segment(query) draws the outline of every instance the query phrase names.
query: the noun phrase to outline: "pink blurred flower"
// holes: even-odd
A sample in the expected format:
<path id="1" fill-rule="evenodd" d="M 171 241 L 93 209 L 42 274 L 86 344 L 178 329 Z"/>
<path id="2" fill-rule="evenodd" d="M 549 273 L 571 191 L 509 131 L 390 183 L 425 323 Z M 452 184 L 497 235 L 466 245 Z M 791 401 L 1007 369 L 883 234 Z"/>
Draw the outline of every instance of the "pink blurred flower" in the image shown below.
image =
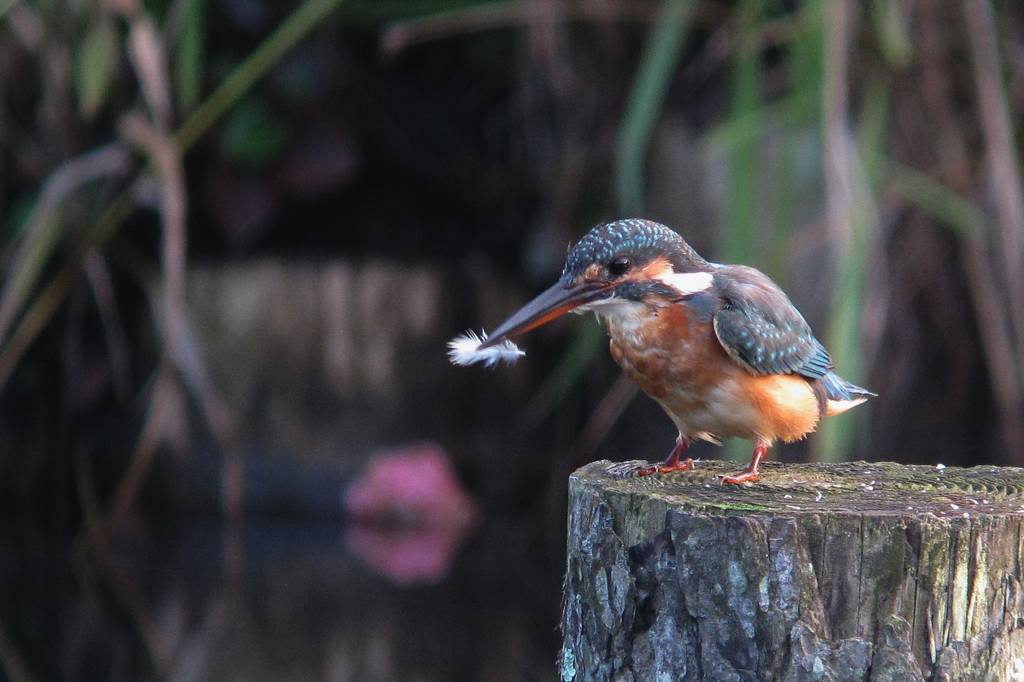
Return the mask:
<path id="1" fill-rule="evenodd" d="M 439 582 L 448 574 L 457 549 L 466 534 L 464 530 L 449 528 L 398 528 L 351 523 L 346 528 L 344 538 L 347 548 L 376 572 L 403 586 Z"/>
<path id="2" fill-rule="evenodd" d="M 363 473 L 354 480 L 343 495 L 343 509 L 352 520 L 346 529 L 345 542 L 351 551 L 380 573 L 403 585 L 421 582 L 435 582 L 446 576 L 456 550 L 476 520 L 476 505 L 462 487 L 443 449 L 435 443 L 421 443 L 374 455 Z"/>

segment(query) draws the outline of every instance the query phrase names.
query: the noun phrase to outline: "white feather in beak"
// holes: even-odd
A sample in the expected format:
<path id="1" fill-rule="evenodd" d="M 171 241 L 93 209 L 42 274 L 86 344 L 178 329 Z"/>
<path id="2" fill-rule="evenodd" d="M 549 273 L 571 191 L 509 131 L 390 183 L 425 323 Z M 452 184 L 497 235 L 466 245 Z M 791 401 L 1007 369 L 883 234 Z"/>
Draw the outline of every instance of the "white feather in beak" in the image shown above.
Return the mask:
<path id="1" fill-rule="evenodd" d="M 470 330 L 465 333 L 451 340 L 448 344 L 448 355 L 452 364 L 460 366 L 467 366 L 478 363 L 482 363 L 489 367 L 493 367 L 502 362 L 513 364 L 521 357 L 525 356 L 525 352 L 518 348 L 512 341 L 507 339 L 497 345 L 482 349 L 478 348 L 487 338 L 487 334 L 483 330 L 479 336 L 474 331 Z"/>

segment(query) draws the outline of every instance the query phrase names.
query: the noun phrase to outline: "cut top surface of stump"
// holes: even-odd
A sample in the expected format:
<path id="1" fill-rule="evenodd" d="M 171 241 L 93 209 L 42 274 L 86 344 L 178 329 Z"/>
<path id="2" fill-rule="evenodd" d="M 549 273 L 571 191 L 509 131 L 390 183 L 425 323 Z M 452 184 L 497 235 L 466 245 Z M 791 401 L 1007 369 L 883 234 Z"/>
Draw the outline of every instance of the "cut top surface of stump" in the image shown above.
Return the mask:
<path id="1" fill-rule="evenodd" d="M 754 484 L 736 485 L 721 484 L 721 476 L 735 473 L 737 464 L 725 461 L 697 461 L 695 470 L 641 477 L 619 478 L 613 473 L 617 464 L 605 460 L 591 463 L 577 470 L 572 477 L 580 482 L 598 486 L 607 492 L 654 497 L 670 506 L 681 506 L 704 512 L 749 514 L 759 512 L 792 515 L 804 513 L 839 513 L 912 516 L 927 514 L 944 517 L 1024 513 L 1024 468 L 982 466 L 970 468 L 898 464 L 890 462 L 867 462 L 794 464 L 773 462 L 763 463 L 761 479 Z"/>

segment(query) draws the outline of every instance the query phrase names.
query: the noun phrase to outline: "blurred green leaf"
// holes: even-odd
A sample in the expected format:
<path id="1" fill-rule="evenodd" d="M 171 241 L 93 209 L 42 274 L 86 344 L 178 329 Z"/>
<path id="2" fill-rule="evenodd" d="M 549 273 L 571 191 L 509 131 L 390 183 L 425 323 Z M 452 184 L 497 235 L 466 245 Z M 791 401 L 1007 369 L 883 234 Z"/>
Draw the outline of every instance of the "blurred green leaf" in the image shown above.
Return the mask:
<path id="1" fill-rule="evenodd" d="M 182 15 L 181 29 L 179 33 L 175 65 L 175 82 L 178 104 L 181 111 L 187 111 L 194 107 L 200 96 L 205 54 L 206 30 L 206 0 L 188 0 Z"/>
<path id="2" fill-rule="evenodd" d="M 7 245 L 22 237 L 28 224 L 28 220 L 38 201 L 38 192 L 27 195 L 17 197 L 11 205 L 3 219 L 0 240 L 3 244 Z"/>
<path id="3" fill-rule="evenodd" d="M 657 22 L 652 29 L 639 65 L 618 137 L 616 152 L 616 177 L 618 209 L 621 215 L 637 215 L 642 213 L 644 204 L 644 165 L 655 123 L 659 114 L 680 53 L 692 0 L 665 0 Z"/>
<path id="4" fill-rule="evenodd" d="M 240 102 L 230 115 L 226 123 L 222 139 L 223 148 L 230 157 L 247 165 L 259 167 L 269 162 L 278 156 L 287 143 L 289 136 L 288 126 L 284 121 L 274 115 L 269 106 L 261 99 L 251 97 Z"/>
<path id="5" fill-rule="evenodd" d="M 723 237 L 723 257 L 727 262 L 752 263 L 754 254 L 754 216 L 758 198 L 759 152 L 765 125 L 761 104 L 760 52 L 757 45 L 756 27 L 760 18 L 761 0 L 741 0 L 736 10 L 737 38 L 731 85 L 730 121 L 743 120 L 749 132 L 743 141 L 733 147 L 727 166 L 726 192 L 722 227 Z"/>
<path id="6" fill-rule="evenodd" d="M 784 127 L 814 121 L 819 111 L 820 94 L 807 91 L 795 93 L 791 96 L 781 100 L 761 105 L 741 114 L 737 114 L 711 130 L 706 137 L 706 143 L 718 152 L 730 154 L 759 140 L 767 127 L 777 126 Z"/>
<path id="7" fill-rule="evenodd" d="M 869 77 L 865 91 L 864 101 L 857 133 L 859 156 L 869 190 L 875 192 L 883 180 L 885 161 L 883 151 L 886 142 L 890 109 L 891 80 L 885 75 Z"/>
<path id="8" fill-rule="evenodd" d="M 175 142 L 182 151 L 190 149 L 202 135 L 234 106 L 266 72 L 279 63 L 283 56 L 311 31 L 323 22 L 345 0 L 305 0 L 292 11 L 284 22 L 269 36 L 190 114 L 175 135 Z"/>
<path id="9" fill-rule="evenodd" d="M 2 20 L 9 10 L 14 7 L 15 4 L 17 4 L 18 0 L 0 0 L 0 20 Z"/>
<path id="10" fill-rule="evenodd" d="M 105 16 L 100 16 L 93 21 L 79 47 L 75 62 L 75 78 L 80 111 L 85 119 L 92 119 L 101 107 L 107 97 L 113 76 L 117 53 L 117 33 L 112 20 Z"/>
<path id="11" fill-rule="evenodd" d="M 866 278 L 866 247 L 859 243 L 865 241 L 858 237 L 850 250 L 850 254 L 839 266 L 827 331 L 828 347 L 836 366 L 836 372 L 845 378 L 861 385 L 862 361 L 860 350 L 860 325 Z M 865 416 L 863 411 L 856 410 L 824 419 L 820 424 L 817 435 L 810 445 L 815 461 L 835 462 L 848 460 L 851 443 L 858 423 Z M 852 219 L 859 224 L 855 229 L 860 230 L 866 219 L 861 215 L 855 215 Z"/>
<path id="12" fill-rule="evenodd" d="M 760 260 L 760 268 L 786 289 L 789 261 L 792 248 L 790 239 L 797 225 L 800 198 L 805 190 L 803 179 L 799 171 L 802 139 L 807 137 L 807 127 L 785 131 L 781 136 L 781 147 L 778 151 L 777 168 L 768 200 L 770 204 L 772 227 L 771 237 L 763 250 Z"/>
<path id="13" fill-rule="evenodd" d="M 861 323 L 865 293 L 868 287 L 868 272 L 873 230 L 878 221 L 876 191 L 881 181 L 882 166 L 875 161 L 886 139 L 889 115 L 889 79 L 885 76 L 877 76 L 868 80 L 858 126 L 849 176 L 853 184 L 851 200 L 848 207 L 850 236 L 848 248 L 840 251 L 827 334 L 827 343 L 838 373 L 849 380 L 863 385 L 863 358 L 861 348 Z M 865 410 L 855 410 L 823 421 L 811 449 L 818 461 L 841 461 L 849 458 L 850 447 L 858 425 L 863 424 Z"/>
<path id="14" fill-rule="evenodd" d="M 497 7 L 510 4 L 509 0 L 362 0 L 348 3 L 338 12 L 338 19 L 348 23 L 373 24 L 414 19 L 451 12 L 455 13 L 468 8 L 493 6 Z"/>
<path id="15" fill-rule="evenodd" d="M 963 197 L 952 189 L 925 173 L 889 160 L 887 170 L 885 189 L 917 206 L 940 224 L 968 238 L 975 239 L 979 237 L 985 228 L 986 220 L 984 213 L 968 199 Z"/>
<path id="16" fill-rule="evenodd" d="M 782 115 L 792 117 L 782 122 L 793 123 L 793 117 L 800 125 L 807 121 L 814 121 L 818 129 L 822 105 L 822 92 L 824 80 L 824 23 L 822 17 L 824 9 L 822 0 L 807 0 L 802 7 L 796 24 L 800 27 L 787 46 L 788 54 L 788 63 L 791 75 L 791 86 L 786 96 L 789 104 L 782 111 Z"/>
<path id="17" fill-rule="evenodd" d="M 900 0 L 871 0 L 871 14 L 880 50 L 890 65 L 898 68 L 902 68 L 908 65 L 912 56 L 912 46 Z"/>

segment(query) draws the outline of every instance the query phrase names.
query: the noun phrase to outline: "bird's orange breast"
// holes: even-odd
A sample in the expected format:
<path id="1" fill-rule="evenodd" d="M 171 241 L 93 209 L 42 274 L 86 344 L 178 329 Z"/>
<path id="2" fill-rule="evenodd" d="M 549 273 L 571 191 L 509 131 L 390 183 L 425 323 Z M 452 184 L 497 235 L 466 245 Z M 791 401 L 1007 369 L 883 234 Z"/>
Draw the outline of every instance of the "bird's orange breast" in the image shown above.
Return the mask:
<path id="1" fill-rule="evenodd" d="M 795 375 L 754 376 L 735 363 L 726 353 L 715 336 L 711 321 L 697 315 L 683 302 L 657 308 L 637 306 L 636 314 L 606 317 L 612 356 L 630 378 L 666 410 L 684 436 L 692 437 L 729 437 L 797 440 L 815 429 L 819 418 L 819 404 L 807 380 Z"/>

